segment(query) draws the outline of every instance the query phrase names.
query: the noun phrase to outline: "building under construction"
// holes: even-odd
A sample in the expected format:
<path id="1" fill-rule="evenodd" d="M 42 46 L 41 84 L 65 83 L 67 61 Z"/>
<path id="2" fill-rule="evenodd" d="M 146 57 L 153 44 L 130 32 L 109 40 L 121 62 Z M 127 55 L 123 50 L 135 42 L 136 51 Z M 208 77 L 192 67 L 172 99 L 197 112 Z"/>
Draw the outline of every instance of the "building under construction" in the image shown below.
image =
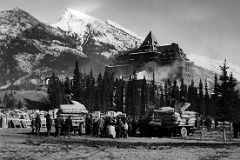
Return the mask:
<path id="1" fill-rule="evenodd" d="M 122 78 L 126 80 L 129 78 L 134 71 L 138 73 L 144 70 L 147 70 L 147 72 L 152 72 L 157 68 L 158 72 L 160 68 L 160 72 L 155 74 L 161 74 L 161 67 L 170 67 L 170 69 L 173 65 L 175 69 L 172 70 L 172 72 L 169 72 L 167 79 L 175 79 L 178 80 L 184 78 L 185 82 L 189 84 L 193 77 L 193 62 L 190 62 L 189 60 L 183 52 L 183 51 L 178 44 L 174 43 L 167 45 L 160 46 L 151 31 L 150 32 L 145 39 L 141 45 L 132 50 L 119 55 L 114 59 L 110 65 L 106 66 L 106 70 L 114 73 L 116 78 Z M 146 67 L 146 64 L 150 64 L 151 65 Z M 165 79 L 161 79 L 162 81 L 167 80 Z M 156 66 L 151 66 L 153 64 Z"/>

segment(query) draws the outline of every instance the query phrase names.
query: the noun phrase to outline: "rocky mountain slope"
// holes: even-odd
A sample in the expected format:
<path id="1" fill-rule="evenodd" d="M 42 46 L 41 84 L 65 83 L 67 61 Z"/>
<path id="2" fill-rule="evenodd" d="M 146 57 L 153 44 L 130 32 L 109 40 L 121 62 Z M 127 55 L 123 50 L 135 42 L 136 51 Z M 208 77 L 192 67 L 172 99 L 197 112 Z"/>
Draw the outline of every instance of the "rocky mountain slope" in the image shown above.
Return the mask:
<path id="1" fill-rule="evenodd" d="M 18 84 L 28 82 L 38 83 L 39 79 L 43 79 L 54 72 L 58 75 L 72 75 L 73 67 L 76 60 L 78 61 L 82 70 L 88 72 L 91 68 L 97 72 L 103 71 L 105 65 L 118 51 L 122 51 L 134 48 L 141 41 L 134 33 L 129 33 L 118 26 L 104 22 L 76 11 L 70 9 L 66 9 L 65 13 L 54 27 L 41 22 L 26 12 L 18 8 L 14 8 L 16 9 L 0 12 L 0 86 L 9 86 L 9 84 Z M 68 24 L 69 30 L 64 30 L 63 24 Z"/>
<path id="2" fill-rule="evenodd" d="M 20 83 L 21 79 L 34 78 L 39 78 L 44 77 L 54 71 L 58 73 L 66 72 L 70 64 L 77 59 L 81 61 L 87 60 L 87 56 L 81 52 L 81 48 L 78 47 L 74 39 L 63 31 L 41 22 L 26 12 L 20 9 L 16 8 L 14 10 L 4 11 L 0 12 L 0 79 L 1 85 L 11 82 L 12 83 Z"/>

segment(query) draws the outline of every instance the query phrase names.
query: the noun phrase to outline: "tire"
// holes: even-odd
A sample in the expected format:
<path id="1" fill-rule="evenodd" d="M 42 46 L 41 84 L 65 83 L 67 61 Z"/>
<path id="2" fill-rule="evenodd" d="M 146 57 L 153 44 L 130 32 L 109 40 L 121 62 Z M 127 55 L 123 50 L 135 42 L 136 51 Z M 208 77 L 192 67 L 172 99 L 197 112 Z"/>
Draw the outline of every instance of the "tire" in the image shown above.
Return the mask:
<path id="1" fill-rule="evenodd" d="M 185 127 L 181 127 L 180 131 L 180 135 L 183 137 L 187 137 L 188 133 L 188 131 Z"/>

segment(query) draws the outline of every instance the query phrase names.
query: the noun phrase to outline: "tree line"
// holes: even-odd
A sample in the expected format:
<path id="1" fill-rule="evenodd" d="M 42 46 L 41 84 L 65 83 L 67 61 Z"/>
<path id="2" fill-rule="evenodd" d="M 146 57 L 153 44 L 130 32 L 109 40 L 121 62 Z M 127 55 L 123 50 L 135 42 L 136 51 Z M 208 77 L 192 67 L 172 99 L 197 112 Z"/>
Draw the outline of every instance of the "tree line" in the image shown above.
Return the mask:
<path id="1" fill-rule="evenodd" d="M 75 63 L 75 68 L 73 72 L 73 79 L 66 77 L 64 81 L 59 80 L 53 73 L 51 80 L 48 85 L 48 91 L 50 104 L 50 108 L 55 108 L 66 101 L 66 95 L 72 95 L 73 100 L 77 101 L 85 105 L 89 111 L 107 111 L 111 110 L 116 111 L 121 111 L 131 115 L 135 115 L 146 114 L 153 109 L 165 106 L 173 106 L 175 101 L 179 100 L 182 98 L 191 103 L 190 110 L 195 111 L 204 116 L 208 115 L 223 120 L 238 120 L 240 111 L 239 104 L 239 93 L 236 87 L 238 82 L 234 77 L 232 73 L 228 74 L 228 68 L 225 61 L 222 67 L 220 65 L 221 72 L 220 76 L 215 75 L 213 90 L 210 90 L 207 82 L 200 79 L 197 85 L 193 80 L 189 86 L 181 78 L 180 82 L 168 80 L 164 82 L 164 85 L 157 85 L 155 82 L 155 76 L 153 71 L 153 80 L 147 81 L 144 77 L 142 80 L 138 80 L 135 70 L 127 82 L 122 79 L 113 78 L 115 74 L 105 71 L 103 75 L 99 73 L 97 79 L 94 78 L 92 69 L 87 75 L 79 71 L 78 62 Z"/>

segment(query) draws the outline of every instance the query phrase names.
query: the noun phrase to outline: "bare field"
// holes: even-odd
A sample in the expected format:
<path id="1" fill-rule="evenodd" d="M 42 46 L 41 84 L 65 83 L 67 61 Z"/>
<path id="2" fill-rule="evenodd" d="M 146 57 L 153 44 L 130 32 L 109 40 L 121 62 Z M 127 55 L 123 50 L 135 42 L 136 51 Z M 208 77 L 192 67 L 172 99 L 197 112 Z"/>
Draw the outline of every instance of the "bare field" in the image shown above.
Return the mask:
<path id="1" fill-rule="evenodd" d="M 235 139 L 231 142 L 223 143 L 215 138 L 215 140 L 211 140 L 212 135 L 218 135 L 218 133 L 210 134 L 204 138 L 197 135 L 188 137 L 187 139 L 177 138 L 152 138 L 130 137 L 127 139 L 118 139 L 98 138 L 86 136 L 73 136 L 69 138 L 65 137 L 56 138 L 52 136 L 48 137 L 45 137 L 43 128 L 42 134 L 39 136 L 28 134 L 31 129 L 5 129 L 0 131 L 0 159 L 6 160 L 23 159 L 35 160 L 70 159 L 91 159 L 95 160 L 102 159 L 122 159 L 126 160 L 131 159 L 150 159 L 179 160 L 216 160 L 220 159 L 225 160 L 233 159 L 240 160 L 240 141 Z"/>

